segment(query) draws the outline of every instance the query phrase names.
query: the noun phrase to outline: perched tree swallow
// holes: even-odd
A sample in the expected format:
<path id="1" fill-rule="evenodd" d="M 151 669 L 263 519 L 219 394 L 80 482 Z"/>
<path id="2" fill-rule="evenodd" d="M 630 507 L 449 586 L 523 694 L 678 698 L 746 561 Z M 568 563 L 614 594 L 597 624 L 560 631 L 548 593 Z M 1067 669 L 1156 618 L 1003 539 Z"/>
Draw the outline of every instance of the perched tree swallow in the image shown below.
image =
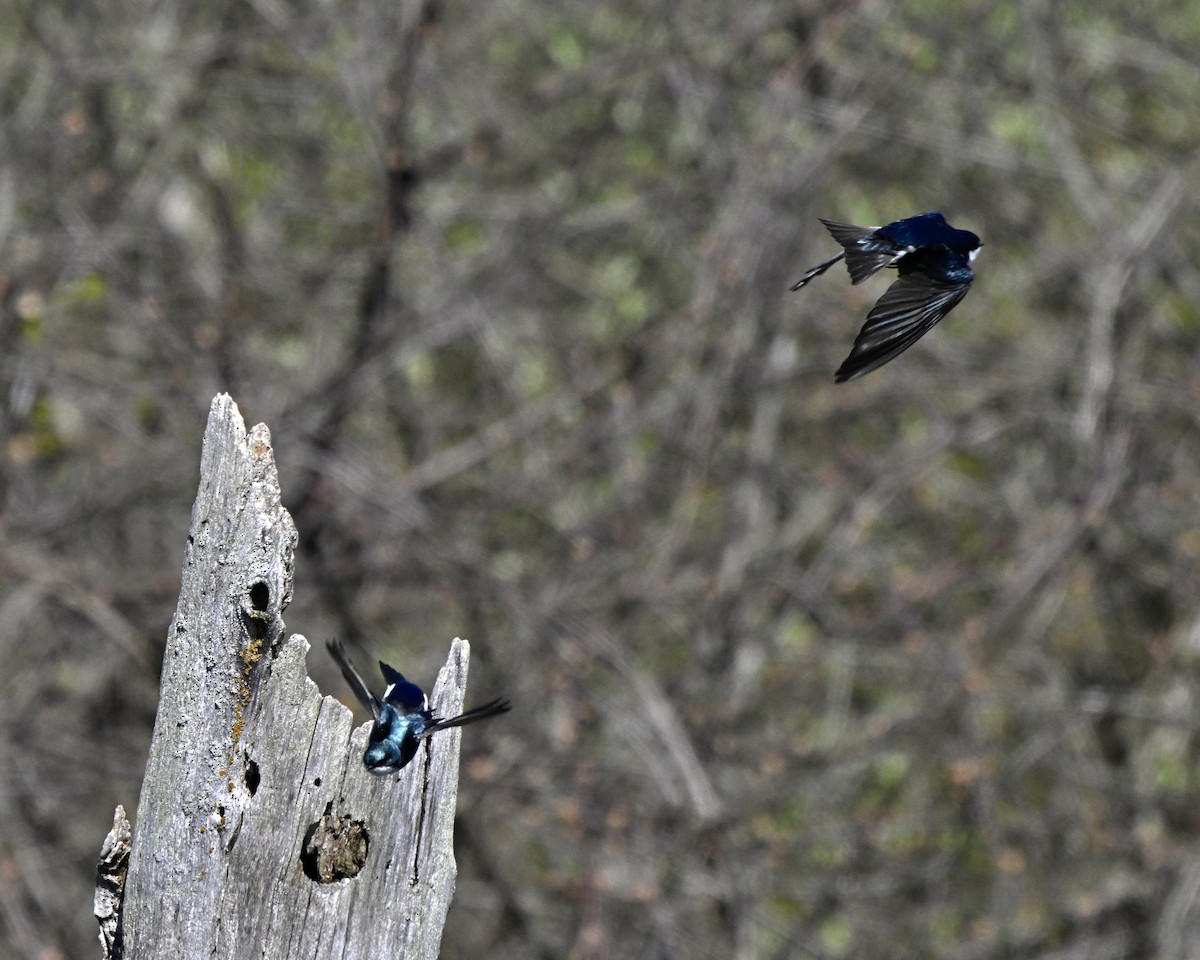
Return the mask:
<path id="1" fill-rule="evenodd" d="M 942 319 L 966 294 L 974 278 L 970 264 L 983 244 L 976 234 L 951 227 L 940 212 L 928 212 L 879 227 L 864 227 L 820 219 L 844 250 L 809 270 L 790 290 L 797 291 L 844 258 L 855 286 L 884 267 L 896 268 L 900 275 L 872 308 L 850 354 L 835 374 L 835 382 L 844 382 L 878 368 L 902 353 Z"/>
<path id="2" fill-rule="evenodd" d="M 499 698 L 449 719 L 435 718 L 429 709 L 428 698 L 421 688 L 381 661 L 379 665 L 387 685 L 381 698 L 373 695 L 337 640 L 330 640 L 326 645 L 356 697 L 371 713 L 374 721 L 363 760 L 366 769 L 372 774 L 385 775 L 397 772 L 409 763 L 416 754 L 421 740 L 440 730 L 471 723 L 509 711 L 512 706 L 506 698 Z"/>

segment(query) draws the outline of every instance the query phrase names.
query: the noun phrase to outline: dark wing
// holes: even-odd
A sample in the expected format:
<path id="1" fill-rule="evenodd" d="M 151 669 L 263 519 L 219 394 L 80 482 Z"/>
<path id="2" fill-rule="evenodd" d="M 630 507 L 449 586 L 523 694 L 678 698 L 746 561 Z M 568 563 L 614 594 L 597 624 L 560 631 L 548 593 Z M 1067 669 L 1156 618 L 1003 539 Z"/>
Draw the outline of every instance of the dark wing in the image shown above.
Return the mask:
<path id="1" fill-rule="evenodd" d="M 387 686 L 382 699 L 398 708 L 403 713 L 425 712 L 428 708 L 428 701 L 425 693 L 419 686 L 409 681 L 400 673 L 380 660 L 379 665 Z"/>
<path id="2" fill-rule="evenodd" d="M 910 347 L 946 315 L 967 293 L 972 280 L 950 281 L 933 279 L 921 273 L 910 273 L 897 279 L 874 306 L 856 340 L 850 355 L 835 374 L 835 381 L 840 383 L 867 373 L 885 364 Z"/>
<path id="3" fill-rule="evenodd" d="M 435 718 L 426 724 L 420 736 L 425 737 L 438 730 L 469 724 L 510 711 L 512 707 L 510 702 L 505 698 L 501 697 L 449 719 Z"/>
<path id="4" fill-rule="evenodd" d="M 382 705 L 380 700 L 371 693 L 363 679 L 349 659 L 340 641 L 332 639 L 327 642 L 327 648 L 339 666 L 346 681 L 361 704 L 370 711 L 375 721 L 379 721 L 382 713 Z"/>
<path id="5" fill-rule="evenodd" d="M 843 246 L 848 270 L 853 284 L 857 285 L 868 278 L 880 269 L 892 265 L 909 251 L 908 247 L 898 244 L 890 238 L 878 235 L 876 227 L 864 227 L 821 218 L 822 222 L 837 242 Z"/>

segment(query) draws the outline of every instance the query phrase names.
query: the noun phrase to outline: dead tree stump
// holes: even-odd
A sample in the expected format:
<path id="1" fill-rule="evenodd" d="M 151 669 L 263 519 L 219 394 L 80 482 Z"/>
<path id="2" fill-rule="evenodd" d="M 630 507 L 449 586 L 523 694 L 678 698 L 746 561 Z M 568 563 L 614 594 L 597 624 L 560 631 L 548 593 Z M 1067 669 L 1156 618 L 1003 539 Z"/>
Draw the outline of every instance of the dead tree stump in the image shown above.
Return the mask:
<path id="1" fill-rule="evenodd" d="M 222 394 L 213 400 L 204 439 L 199 488 L 187 543 L 179 602 L 166 642 L 159 707 L 130 847 L 128 824 L 120 807 L 98 868 L 96 905 L 105 957 L 246 960 L 268 957 L 339 958 L 436 958 L 455 880 L 452 840 L 461 732 L 455 728 L 429 739 L 416 760 L 395 777 L 368 775 L 360 761 L 369 727 L 352 728 L 352 713 L 337 700 L 322 695 L 306 673 L 307 640 L 298 634 L 286 637 L 281 614 L 291 599 L 296 530 L 282 502 L 269 431 L 262 423 L 247 431 L 234 401 Z M 441 716 L 461 712 L 469 658 L 467 641 L 455 639 L 430 699 Z"/>

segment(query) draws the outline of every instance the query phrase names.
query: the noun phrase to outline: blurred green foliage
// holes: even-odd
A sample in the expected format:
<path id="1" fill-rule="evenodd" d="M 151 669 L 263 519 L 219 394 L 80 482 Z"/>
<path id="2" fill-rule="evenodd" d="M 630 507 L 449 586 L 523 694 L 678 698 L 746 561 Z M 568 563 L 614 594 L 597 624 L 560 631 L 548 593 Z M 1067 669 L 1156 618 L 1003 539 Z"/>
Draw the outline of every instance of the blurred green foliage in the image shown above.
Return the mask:
<path id="1" fill-rule="evenodd" d="M 1181 4 L 817 1 L 405 2 L 89 6 L 19 2 L 0 30 L 0 245 L 0 495 L 0 755 L 10 776 L 0 796 L 0 955 L 81 956 L 95 945 L 86 910 L 95 858 L 116 802 L 135 808 L 209 400 L 222 389 L 270 429 L 302 543 L 289 628 L 360 644 L 418 677 L 430 676 L 456 633 L 473 640 L 475 687 L 510 691 L 518 712 L 468 743 L 457 840 L 461 880 L 443 951 L 449 957 L 1196 957 L 1200 778 L 1196 578 L 1200 575 L 1200 234 L 1195 225 L 1199 13 Z M 866 379 L 835 387 L 831 378 L 885 280 L 852 287 L 839 269 L 795 295 L 787 287 L 834 248 L 817 216 L 873 225 L 934 208 L 985 239 L 971 296 L 910 352 Z M 314 657 L 313 677 L 345 701 L 335 670 Z M 78 718 L 83 742 L 63 742 L 63 712 Z"/>

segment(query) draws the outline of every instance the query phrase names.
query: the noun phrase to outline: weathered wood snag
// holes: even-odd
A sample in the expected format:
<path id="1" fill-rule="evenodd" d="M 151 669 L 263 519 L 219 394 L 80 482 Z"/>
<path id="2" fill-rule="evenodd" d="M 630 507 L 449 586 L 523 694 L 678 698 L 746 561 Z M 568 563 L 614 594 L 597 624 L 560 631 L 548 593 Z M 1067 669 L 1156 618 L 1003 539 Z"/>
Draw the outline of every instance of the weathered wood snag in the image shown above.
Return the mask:
<path id="1" fill-rule="evenodd" d="M 282 502 L 268 429 L 260 423 L 247 432 L 235 403 L 223 394 L 213 401 L 204 440 L 199 491 L 193 510 L 178 606 L 167 638 L 157 719 L 138 808 L 122 897 L 120 879 L 129 831 L 120 807 L 98 871 L 97 908 L 105 957 L 154 958 L 436 958 L 455 879 L 452 837 L 461 732 L 454 728 L 426 741 L 422 754 L 396 777 L 372 777 L 360 764 L 369 726 L 352 729 L 352 714 L 337 699 L 323 697 L 305 673 L 308 642 L 300 635 L 285 637 L 282 613 L 291 598 L 296 530 Z M 442 716 L 461 712 L 470 646 L 456 638 L 430 698 Z"/>

